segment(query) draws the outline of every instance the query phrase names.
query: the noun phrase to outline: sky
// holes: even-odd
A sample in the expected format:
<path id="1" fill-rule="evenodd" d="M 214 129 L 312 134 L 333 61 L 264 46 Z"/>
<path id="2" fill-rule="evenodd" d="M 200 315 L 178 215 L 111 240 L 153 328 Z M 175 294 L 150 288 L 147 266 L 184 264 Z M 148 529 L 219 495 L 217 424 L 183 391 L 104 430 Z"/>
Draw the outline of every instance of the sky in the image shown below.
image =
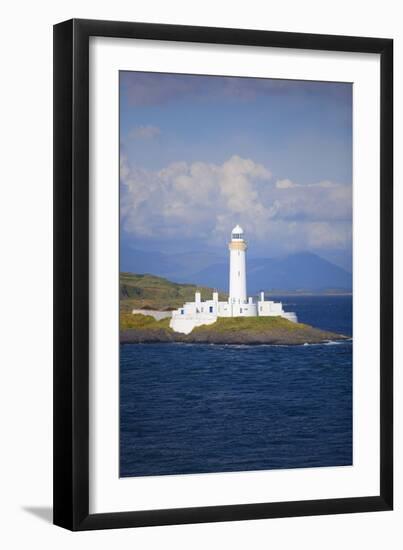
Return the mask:
<path id="1" fill-rule="evenodd" d="M 208 252 L 226 254 L 231 229 L 238 223 L 244 228 L 251 257 L 276 257 L 304 251 L 313 252 L 347 269 L 351 269 L 352 229 L 352 84 L 338 83 L 135 72 L 120 72 L 120 179 L 122 255 L 131 249 L 164 252 Z"/>

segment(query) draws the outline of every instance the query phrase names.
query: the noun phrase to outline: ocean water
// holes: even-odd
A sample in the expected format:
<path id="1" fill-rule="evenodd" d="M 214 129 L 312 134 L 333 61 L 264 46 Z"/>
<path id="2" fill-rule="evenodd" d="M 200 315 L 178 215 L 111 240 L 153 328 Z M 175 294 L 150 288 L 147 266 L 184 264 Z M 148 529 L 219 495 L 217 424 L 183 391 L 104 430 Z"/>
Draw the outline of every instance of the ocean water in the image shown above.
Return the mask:
<path id="1" fill-rule="evenodd" d="M 120 473 L 121 477 L 335 466 L 352 465 L 352 340 L 340 343 L 331 342 L 321 345 L 283 346 L 257 346 L 170 344 L 145 344 L 120 346 Z M 282 297 L 285 310 L 298 312 L 299 321 L 352 336 L 352 300 L 350 296 L 300 297 Z"/>

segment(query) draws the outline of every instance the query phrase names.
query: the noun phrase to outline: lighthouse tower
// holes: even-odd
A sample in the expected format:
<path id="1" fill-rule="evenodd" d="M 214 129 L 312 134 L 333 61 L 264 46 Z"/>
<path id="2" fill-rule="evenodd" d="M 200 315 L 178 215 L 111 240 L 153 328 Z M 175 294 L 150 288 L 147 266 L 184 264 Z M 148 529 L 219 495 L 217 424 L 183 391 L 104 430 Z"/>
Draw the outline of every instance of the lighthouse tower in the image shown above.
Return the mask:
<path id="1" fill-rule="evenodd" d="M 247 302 L 246 279 L 246 252 L 247 246 L 244 237 L 243 229 L 237 224 L 233 229 L 231 235 L 231 240 L 229 244 L 230 258 L 229 291 L 229 302 L 232 304 L 243 304 Z"/>
<path id="2" fill-rule="evenodd" d="M 210 300 L 201 300 L 200 292 L 196 290 L 194 302 L 186 302 L 182 307 L 172 312 L 172 316 L 169 326 L 176 332 L 188 334 L 196 327 L 215 323 L 219 317 L 271 317 L 279 316 L 293 322 L 297 322 L 296 313 L 283 311 L 282 302 L 276 302 L 269 300 L 265 300 L 264 293 L 260 293 L 260 299 L 256 300 L 251 297 L 247 298 L 246 279 L 246 253 L 247 245 L 244 239 L 243 229 L 238 224 L 232 231 L 229 244 L 230 258 L 229 285 L 229 301 L 219 301 L 219 294 L 216 290 Z M 166 316 L 166 312 L 154 312 L 155 318 L 160 319 Z M 133 310 L 133 313 L 138 313 L 143 310 Z M 145 310 L 145 315 L 150 315 L 149 310 Z"/>

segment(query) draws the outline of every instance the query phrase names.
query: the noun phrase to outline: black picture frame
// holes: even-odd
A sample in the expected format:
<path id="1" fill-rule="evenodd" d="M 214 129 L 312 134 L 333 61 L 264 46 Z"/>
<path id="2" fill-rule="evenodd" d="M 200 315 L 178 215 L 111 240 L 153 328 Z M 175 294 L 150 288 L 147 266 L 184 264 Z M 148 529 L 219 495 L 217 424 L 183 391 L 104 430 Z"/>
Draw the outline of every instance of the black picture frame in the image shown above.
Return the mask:
<path id="1" fill-rule="evenodd" d="M 391 510 L 393 506 L 393 236 L 393 39 L 319 35 L 223 28 L 216 28 L 72 19 L 54 26 L 54 524 L 72 530 L 83 530 L 194 523 Z M 89 39 L 93 36 L 318 50 L 373 53 L 381 55 L 380 179 L 381 207 L 381 224 L 380 413 L 380 492 L 372 496 L 319 500 L 231 505 L 93 514 L 89 513 L 89 207 Z"/>

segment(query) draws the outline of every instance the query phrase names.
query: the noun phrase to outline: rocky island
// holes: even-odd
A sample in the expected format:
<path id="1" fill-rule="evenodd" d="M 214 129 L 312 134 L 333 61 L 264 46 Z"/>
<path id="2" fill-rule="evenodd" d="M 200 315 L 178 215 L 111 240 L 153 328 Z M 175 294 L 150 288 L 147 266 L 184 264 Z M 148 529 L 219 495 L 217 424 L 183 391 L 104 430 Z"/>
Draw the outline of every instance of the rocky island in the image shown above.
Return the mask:
<path id="1" fill-rule="evenodd" d="M 213 324 L 196 327 L 191 333 L 186 335 L 173 331 L 169 326 L 169 318 L 157 320 L 150 315 L 141 315 L 125 314 L 121 315 L 120 338 L 121 344 L 148 343 L 169 343 L 180 342 L 184 343 L 235 344 L 257 345 L 261 344 L 284 345 L 298 345 L 320 343 L 349 339 L 343 335 L 321 330 L 305 324 L 292 322 L 280 317 L 230 318 L 219 318 Z"/>
<path id="2" fill-rule="evenodd" d="M 263 317 L 219 317 L 215 323 L 194 328 L 189 335 L 176 332 L 170 328 L 170 316 L 173 310 L 179 307 L 185 301 L 191 300 L 197 290 L 201 291 L 202 299 L 207 299 L 213 289 L 187 284 L 178 284 L 158 276 L 127 273 L 120 273 L 120 340 L 121 344 L 138 343 L 171 343 L 175 342 L 225 344 L 252 344 L 295 345 L 319 343 L 348 339 L 346 336 L 315 328 L 306 324 L 292 322 L 279 316 Z M 161 319 L 156 319 L 154 314 L 158 311 L 166 310 L 167 316 Z M 228 295 L 220 292 L 220 296 L 224 300 L 228 299 Z M 135 309 L 142 310 L 142 314 L 132 314 Z"/>

